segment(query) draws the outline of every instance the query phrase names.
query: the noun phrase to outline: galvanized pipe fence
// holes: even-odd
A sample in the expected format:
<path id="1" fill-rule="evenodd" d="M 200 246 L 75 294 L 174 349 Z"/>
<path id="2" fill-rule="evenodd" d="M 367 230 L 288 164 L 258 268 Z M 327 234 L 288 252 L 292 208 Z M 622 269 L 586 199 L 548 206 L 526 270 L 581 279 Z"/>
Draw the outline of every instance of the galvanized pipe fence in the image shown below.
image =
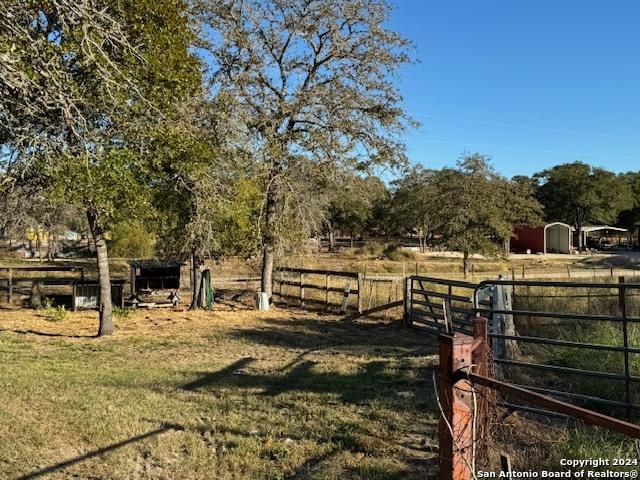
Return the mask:
<path id="1" fill-rule="evenodd" d="M 489 322 L 488 333 L 497 375 L 501 378 L 528 388 L 596 408 L 623 409 L 627 416 L 640 409 L 640 283 L 628 282 L 622 277 L 610 282 L 579 282 L 501 279 L 484 281 L 477 283 L 417 276 L 407 278 L 404 321 L 406 325 L 434 334 L 450 331 L 470 334 L 475 316 L 487 317 Z"/>

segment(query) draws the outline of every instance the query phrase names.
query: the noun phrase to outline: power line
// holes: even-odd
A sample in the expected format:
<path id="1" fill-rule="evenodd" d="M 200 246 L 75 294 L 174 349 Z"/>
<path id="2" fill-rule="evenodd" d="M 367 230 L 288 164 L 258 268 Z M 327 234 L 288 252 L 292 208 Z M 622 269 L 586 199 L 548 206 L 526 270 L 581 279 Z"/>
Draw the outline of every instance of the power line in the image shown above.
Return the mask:
<path id="1" fill-rule="evenodd" d="M 596 154 L 592 153 L 576 152 L 526 148 L 498 145 L 469 142 L 452 141 L 447 140 L 422 138 L 417 140 L 432 143 L 458 145 L 469 147 L 493 148 L 517 151 L 523 151 L 539 153 L 564 155 L 568 155 L 576 157 L 591 157 L 607 159 L 634 160 L 640 162 L 640 157 L 614 155 Z"/>
<path id="2" fill-rule="evenodd" d="M 588 136 L 640 142 L 640 138 L 636 138 L 623 136 L 581 131 L 560 129 L 545 127 L 541 127 L 499 122 L 469 119 L 454 117 L 425 114 L 412 112 L 411 114 L 415 116 L 420 117 L 462 122 L 493 126 L 543 131 L 567 134 Z"/>

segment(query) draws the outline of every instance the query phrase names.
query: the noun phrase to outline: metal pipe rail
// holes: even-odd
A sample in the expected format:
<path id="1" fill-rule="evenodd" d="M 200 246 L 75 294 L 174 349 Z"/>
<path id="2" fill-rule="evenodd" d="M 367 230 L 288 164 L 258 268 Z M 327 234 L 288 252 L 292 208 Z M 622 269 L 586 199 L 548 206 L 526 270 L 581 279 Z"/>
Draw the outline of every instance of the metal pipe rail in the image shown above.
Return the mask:
<path id="1" fill-rule="evenodd" d="M 472 382 L 521 399 L 527 402 L 535 404 L 549 409 L 555 412 L 567 415 L 582 421 L 588 424 L 601 427 L 633 438 L 640 439 L 640 426 L 571 404 L 535 392 L 525 388 L 498 380 L 473 373 L 466 373 L 462 372 L 459 376 L 460 379 L 467 378 Z"/>
<path id="2" fill-rule="evenodd" d="M 622 353 L 621 373 L 607 372 L 530 362 L 520 362 L 513 359 L 497 358 L 495 362 L 506 367 L 525 368 L 558 372 L 624 382 L 624 401 L 628 415 L 639 406 L 632 399 L 631 385 L 640 381 L 640 377 L 631 373 L 630 354 L 640 354 L 640 348 L 629 345 L 629 326 L 640 323 L 640 317 L 630 315 L 627 296 L 630 291 L 640 291 L 640 282 L 626 282 L 624 277 L 620 277 L 617 282 L 586 282 L 502 279 L 480 281 L 473 293 L 475 314 L 490 317 L 494 315 L 510 315 L 514 317 L 544 318 L 558 320 L 562 323 L 571 321 L 576 322 L 606 322 L 621 327 L 622 340 L 620 345 L 608 345 L 585 342 L 572 342 L 554 338 L 546 338 L 527 335 L 521 336 L 490 332 L 491 338 L 520 343 L 531 343 L 570 348 L 589 349 L 595 351 L 605 351 Z M 579 289 L 614 291 L 609 298 L 618 300 L 616 314 L 588 313 L 571 313 L 535 310 L 488 308 L 479 304 L 479 291 L 495 286 L 511 287 L 511 294 L 515 295 L 516 287 L 534 287 L 564 289 L 572 293 Z M 554 299 L 562 296 L 554 294 Z M 518 298 L 525 298 L 521 294 Z"/>
<path id="3" fill-rule="evenodd" d="M 502 366 L 504 372 L 523 369 L 551 372 L 572 377 L 566 395 L 580 395 L 582 381 L 578 377 L 599 379 L 611 382 L 613 390 L 623 390 L 621 402 L 592 396 L 583 400 L 608 406 L 625 407 L 629 416 L 632 410 L 640 410 L 639 399 L 633 392 L 640 381 L 640 372 L 631 370 L 637 365 L 632 355 L 640 355 L 640 346 L 632 343 L 636 337 L 631 334 L 640 322 L 637 297 L 640 297 L 640 281 L 626 282 L 621 278 L 614 282 L 495 279 L 476 283 L 423 276 L 411 276 L 406 281 L 405 325 L 414 326 L 430 334 L 439 334 L 445 331 L 444 319 L 448 318 L 451 332 L 469 333 L 470 321 L 477 316 L 489 317 L 492 327 L 488 336 L 498 348 L 495 355 L 495 363 Z M 549 353 L 537 348 L 543 357 L 522 359 L 518 356 L 510 357 L 504 346 L 524 346 L 529 344 L 561 349 L 578 349 L 582 351 L 606 352 L 616 356 L 609 360 L 616 362 L 619 355 L 619 365 L 611 365 L 605 370 L 604 364 L 557 363 L 546 358 Z M 583 342 L 571 336 L 572 327 L 578 328 L 582 325 L 608 325 L 615 326 L 616 339 L 606 341 L 596 337 Z M 584 304 L 576 304 L 572 312 L 559 298 L 570 298 L 586 292 L 592 293 L 580 297 L 601 299 L 591 308 L 582 310 Z M 524 317 L 534 329 L 521 335 L 501 327 L 507 320 L 513 325 Z M 560 333 L 548 333 L 548 329 L 536 324 L 545 325 L 546 320 L 554 323 L 553 329 L 569 328 L 567 336 Z M 523 302 L 529 287 L 541 287 L 534 291 L 536 300 L 533 304 Z M 498 294 L 517 299 L 517 305 L 496 301 Z M 540 299 L 546 297 L 545 292 L 552 294 L 550 302 L 540 305 Z M 601 300 L 604 293 L 608 300 Z M 625 384 L 617 388 L 618 382 Z M 600 305 L 605 309 L 596 310 Z M 584 307 L 592 307 L 591 302 Z"/>

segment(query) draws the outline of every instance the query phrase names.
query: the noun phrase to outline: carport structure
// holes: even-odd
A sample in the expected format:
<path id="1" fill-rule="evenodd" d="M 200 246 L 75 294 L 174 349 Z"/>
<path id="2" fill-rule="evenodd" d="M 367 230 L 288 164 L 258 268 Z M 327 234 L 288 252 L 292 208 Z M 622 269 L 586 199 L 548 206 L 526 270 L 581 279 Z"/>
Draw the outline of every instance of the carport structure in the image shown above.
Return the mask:
<path id="1" fill-rule="evenodd" d="M 622 238 L 626 238 L 626 245 L 629 246 L 630 242 L 629 233 L 628 229 L 618 227 L 614 227 L 606 225 L 599 225 L 597 226 L 584 226 L 581 230 L 581 237 L 580 247 L 588 247 L 595 242 L 589 242 L 590 237 L 593 237 L 593 233 L 597 233 L 600 239 L 605 238 L 617 238 L 619 247 L 622 243 Z M 599 249 L 602 245 L 597 245 Z"/>

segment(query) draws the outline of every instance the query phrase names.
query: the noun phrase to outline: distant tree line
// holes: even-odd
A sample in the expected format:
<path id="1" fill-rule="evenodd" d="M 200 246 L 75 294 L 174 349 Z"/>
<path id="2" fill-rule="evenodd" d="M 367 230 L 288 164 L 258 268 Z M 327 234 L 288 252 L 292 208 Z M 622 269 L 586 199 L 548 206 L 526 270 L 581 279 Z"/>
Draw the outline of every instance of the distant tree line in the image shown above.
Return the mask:
<path id="1" fill-rule="evenodd" d="M 390 236 L 410 234 L 417 238 L 421 252 L 432 246 L 461 251 L 466 272 L 469 254 L 478 253 L 486 255 L 500 255 L 507 247 L 515 226 L 521 224 L 536 226 L 548 222 L 560 221 L 571 225 L 575 230 L 576 248 L 583 248 L 581 231 L 585 225 L 604 224 L 622 227 L 633 231 L 640 220 L 640 171 L 618 174 L 580 162 L 558 165 L 530 176 L 518 176 L 508 179 L 495 172 L 488 157 L 478 154 L 469 154 L 462 157 L 455 168 L 429 169 L 419 165 L 409 169 L 386 185 L 376 177 L 357 180 L 362 184 L 350 193 L 346 185 L 336 194 L 328 216 L 328 235 L 335 235 L 336 231 L 349 236 L 383 235 Z M 353 180 L 348 185 L 358 185 Z"/>

